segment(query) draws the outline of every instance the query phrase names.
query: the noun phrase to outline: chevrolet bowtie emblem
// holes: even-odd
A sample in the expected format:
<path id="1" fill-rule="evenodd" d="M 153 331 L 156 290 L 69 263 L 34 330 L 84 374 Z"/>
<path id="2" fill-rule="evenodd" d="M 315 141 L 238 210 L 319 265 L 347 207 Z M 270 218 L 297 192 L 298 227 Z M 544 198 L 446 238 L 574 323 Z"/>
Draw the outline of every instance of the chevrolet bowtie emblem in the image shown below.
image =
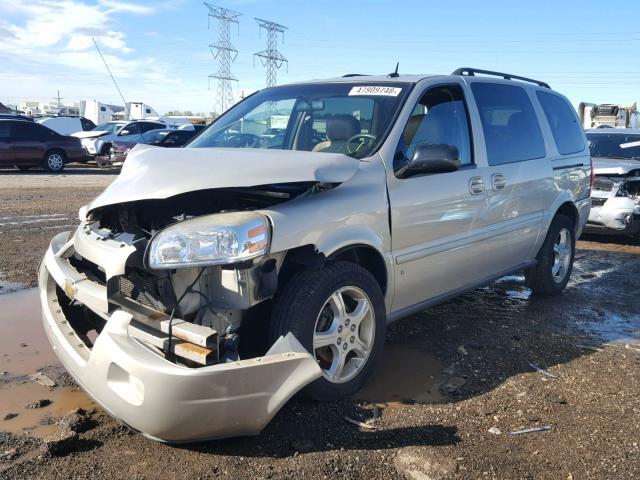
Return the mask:
<path id="1" fill-rule="evenodd" d="M 71 299 L 75 299 L 75 295 L 77 294 L 77 288 L 75 287 L 75 283 L 71 280 L 70 279 L 66 279 L 64 285 L 64 291 L 67 296 Z"/>

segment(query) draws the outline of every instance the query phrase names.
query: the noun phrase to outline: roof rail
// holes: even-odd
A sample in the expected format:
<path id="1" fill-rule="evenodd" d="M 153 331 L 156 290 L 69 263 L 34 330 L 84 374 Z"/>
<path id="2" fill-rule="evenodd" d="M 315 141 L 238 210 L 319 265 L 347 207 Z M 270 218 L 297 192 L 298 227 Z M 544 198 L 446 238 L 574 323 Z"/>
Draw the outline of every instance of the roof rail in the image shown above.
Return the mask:
<path id="1" fill-rule="evenodd" d="M 459 75 L 474 76 L 475 74 L 479 74 L 495 76 L 501 77 L 508 80 L 518 80 L 535 84 L 542 87 L 550 89 L 551 88 L 548 83 L 533 79 L 525 77 L 499 72 L 492 71 L 473 68 L 463 67 L 465 68 L 459 68 L 452 72 L 452 75 Z"/>
<path id="2" fill-rule="evenodd" d="M 364 76 L 368 76 L 367 74 L 351 73 L 341 76 L 344 78 L 353 77 Z"/>

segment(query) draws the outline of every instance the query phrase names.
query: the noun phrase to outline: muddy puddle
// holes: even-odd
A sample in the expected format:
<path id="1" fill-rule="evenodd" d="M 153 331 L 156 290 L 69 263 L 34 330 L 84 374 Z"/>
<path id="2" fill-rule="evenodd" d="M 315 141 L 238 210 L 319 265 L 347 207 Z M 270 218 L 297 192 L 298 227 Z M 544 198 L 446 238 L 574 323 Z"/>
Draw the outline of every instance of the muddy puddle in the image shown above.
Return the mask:
<path id="1" fill-rule="evenodd" d="M 640 314 L 626 314 L 603 311 L 589 311 L 583 316 L 589 320 L 578 321 L 578 328 L 584 332 L 606 343 L 615 344 L 633 344 L 640 345 Z"/>
<path id="2" fill-rule="evenodd" d="M 390 407 L 411 403 L 437 403 L 445 401 L 446 397 L 440 393 L 439 387 L 445 380 L 443 373 L 443 365 L 430 354 L 411 345 L 386 345 L 382 358 L 374 375 L 363 389 L 356 394 L 355 398 Z"/>
<path id="3" fill-rule="evenodd" d="M 0 296 L 0 430 L 16 433 L 26 433 L 37 436 L 45 436 L 54 432 L 57 428 L 55 421 L 71 410 L 78 408 L 90 409 L 96 406 L 86 394 L 72 384 L 57 360 L 47 340 L 43 329 L 37 289 L 25 289 Z M 30 379 L 28 376 L 39 371 L 57 383 L 53 388 L 44 386 Z M 50 400 L 49 404 L 40 408 L 26 408 L 27 405 L 40 400 Z M 18 416 L 4 420 L 14 414 Z"/>

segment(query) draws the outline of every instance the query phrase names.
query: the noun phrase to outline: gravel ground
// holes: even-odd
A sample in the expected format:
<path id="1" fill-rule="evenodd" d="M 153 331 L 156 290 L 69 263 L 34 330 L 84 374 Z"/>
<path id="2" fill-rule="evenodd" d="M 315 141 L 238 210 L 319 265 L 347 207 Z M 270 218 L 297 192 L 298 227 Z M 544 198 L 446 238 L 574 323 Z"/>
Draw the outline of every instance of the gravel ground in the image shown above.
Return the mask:
<path id="1" fill-rule="evenodd" d="M 361 398 L 321 404 L 293 398 L 260 436 L 174 447 L 152 442 L 122 426 L 98 410 L 92 413 L 92 429 L 71 436 L 69 447 L 53 455 L 42 442 L 20 435 L 0 434 L 0 478 L 190 478 L 280 478 L 445 479 L 452 478 L 595 479 L 640 478 L 640 403 L 640 312 L 636 295 L 640 288 L 640 242 L 626 238 L 604 240 L 596 236 L 580 242 L 572 280 L 563 296 L 551 298 L 533 297 L 516 275 L 395 323 L 388 329 L 385 362 L 393 363 L 411 351 L 410 359 L 379 373 Z M 0 173 L 0 239 L 0 279 L 34 286 L 36 266 L 51 236 L 75 223 L 76 211 L 116 177 L 80 168 L 63 176 Z M 546 431 L 509 435 L 529 427 L 550 427 Z M 345 421 L 345 416 L 365 423 L 366 428 Z"/>

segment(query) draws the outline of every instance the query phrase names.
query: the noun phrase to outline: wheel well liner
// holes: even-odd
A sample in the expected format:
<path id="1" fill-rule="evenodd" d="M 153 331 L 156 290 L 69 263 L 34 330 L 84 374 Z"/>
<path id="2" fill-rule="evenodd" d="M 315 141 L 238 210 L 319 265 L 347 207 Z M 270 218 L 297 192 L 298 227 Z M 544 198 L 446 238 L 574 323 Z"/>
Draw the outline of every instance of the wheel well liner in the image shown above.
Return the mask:
<path id="1" fill-rule="evenodd" d="M 318 268 L 324 265 L 328 261 L 348 261 L 359 265 L 367 270 L 372 275 L 379 285 L 383 293 L 386 293 L 388 286 L 388 277 L 386 265 L 383 257 L 377 250 L 370 246 L 362 244 L 354 244 L 339 249 L 327 257 L 322 253 L 318 251 L 314 245 L 305 245 L 288 251 L 278 275 L 280 285 L 284 284 L 298 271 L 304 268 Z"/>
<path id="2" fill-rule="evenodd" d="M 574 224 L 574 227 L 577 228 L 579 220 L 579 214 L 577 209 L 575 205 L 571 202 L 565 202 L 560 206 L 556 212 L 556 215 L 560 214 L 564 215 L 570 219 L 571 219 Z"/>

